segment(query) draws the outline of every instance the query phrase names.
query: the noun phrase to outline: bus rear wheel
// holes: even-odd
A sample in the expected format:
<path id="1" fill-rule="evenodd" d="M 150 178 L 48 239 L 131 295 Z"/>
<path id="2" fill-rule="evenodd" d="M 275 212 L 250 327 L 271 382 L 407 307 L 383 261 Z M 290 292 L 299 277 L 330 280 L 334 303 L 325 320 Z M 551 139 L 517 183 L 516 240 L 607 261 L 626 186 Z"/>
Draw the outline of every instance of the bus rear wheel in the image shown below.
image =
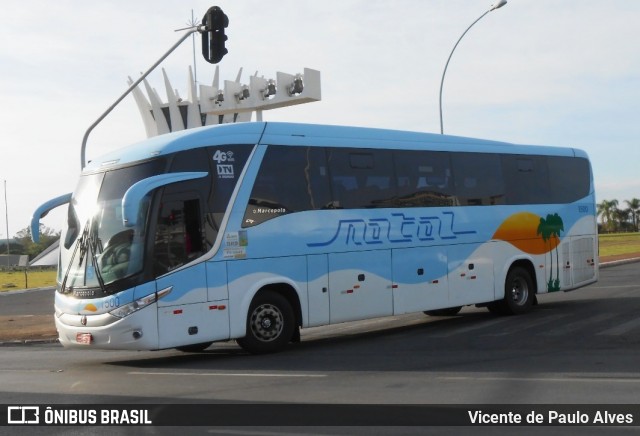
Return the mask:
<path id="1" fill-rule="evenodd" d="M 520 267 L 512 267 L 507 276 L 505 283 L 505 295 L 502 300 L 491 302 L 487 306 L 490 312 L 501 315 L 516 315 L 525 313 L 531 310 L 535 300 L 535 290 L 531 276 L 527 269 Z"/>
<path id="2" fill-rule="evenodd" d="M 237 339 L 237 343 L 244 349 L 253 354 L 260 354 L 274 352 L 281 350 L 292 340 L 295 326 L 294 312 L 288 300 L 276 291 L 265 290 L 255 296 L 250 306 L 248 313 L 245 337 Z"/>

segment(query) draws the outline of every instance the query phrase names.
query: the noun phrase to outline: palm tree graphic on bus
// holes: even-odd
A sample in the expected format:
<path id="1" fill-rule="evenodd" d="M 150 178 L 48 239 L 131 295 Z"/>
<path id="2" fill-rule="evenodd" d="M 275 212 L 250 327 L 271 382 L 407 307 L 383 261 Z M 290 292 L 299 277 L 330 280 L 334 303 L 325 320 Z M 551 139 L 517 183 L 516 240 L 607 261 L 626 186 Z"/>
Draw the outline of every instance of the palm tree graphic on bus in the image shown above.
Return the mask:
<path id="1" fill-rule="evenodd" d="M 493 235 L 493 239 L 507 242 L 526 253 L 534 255 L 545 255 L 545 268 L 549 270 L 549 277 L 547 283 L 547 290 L 551 292 L 560 290 L 560 262 L 558 250 L 561 240 L 561 236 L 564 231 L 564 222 L 558 213 L 548 214 L 545 218 L 530 212 L 519 212 L 508 217 L 499 227 Z M 547 264 L 547 252 L 549 256 L 549 264 Z"/>
<path id="2" fill-rule="evenodd" d="M 536 234 L 541 236 L 545 244 L 552 239 L 554 243 L 550 244 L 555 246 L 556 256 L 556 278 L 553 280 L 553 247 L 548 250 L 551 260 L 551 268 L 549 268 L 549 279 L 547 283 L 547 287 L 548 291 L 560 291 L 558 246 L 560 242 L 560 235 L 564 230 L 564 224 L 562 218 L 556 213 L 552 214 L 554 215 L 548 214 L 546 218 L 540 217 L 540 221 L 537 229 Z"/>

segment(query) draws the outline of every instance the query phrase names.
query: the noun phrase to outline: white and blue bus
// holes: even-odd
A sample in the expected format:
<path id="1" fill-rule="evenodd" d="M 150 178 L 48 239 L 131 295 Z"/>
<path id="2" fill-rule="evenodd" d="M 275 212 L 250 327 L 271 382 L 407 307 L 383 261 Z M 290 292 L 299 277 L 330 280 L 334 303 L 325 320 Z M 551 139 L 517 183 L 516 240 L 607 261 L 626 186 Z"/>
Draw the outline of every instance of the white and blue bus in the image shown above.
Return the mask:
<path id="1" fill-rule="evenodd" d="M 496 314 L 520 314 L 529 311 L 540 293 L 571 290 L 595 282 L 598 277 L 596 217 L 593 180 L 588 155 L 574 148 L 530 146 L 442 135 L 352 127 L 256 122 L 205 127 L 159 136 L 91 161 L 83 170 L 75 191 L 44 204 L 34 215 L 34 231 L 41 216 L 51 208 L 69 202 L 67 226 L 62 230 L 54 318 L 63 346 L 145 350 L 176 348 L 187 351 L 203 350 L 216 341 L 234 340 L 251 353 L 273 352 L 299 340 L 301 328 L 415 312 L 453 316 L 465 305 L 485 306 Z"/>

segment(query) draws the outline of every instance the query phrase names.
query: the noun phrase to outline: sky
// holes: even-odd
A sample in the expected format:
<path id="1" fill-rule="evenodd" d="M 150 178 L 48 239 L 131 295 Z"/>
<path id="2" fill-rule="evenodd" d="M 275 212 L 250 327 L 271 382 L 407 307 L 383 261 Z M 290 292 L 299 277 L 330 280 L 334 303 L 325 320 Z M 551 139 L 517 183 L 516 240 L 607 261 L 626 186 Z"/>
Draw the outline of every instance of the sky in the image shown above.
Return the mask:
<path id="1" fill-rule="evenodd" d="M 180 0 L 102 0 L 98 3 L 78 0 L 3 0 L 0 12 L 0 183 L 6 181 L 6 210 L 4 191 L 0 208 L 0 239 L 6 238 L 6 212 L 10 238 L 29 225 L 33 210 L 49 199 L 73 191 L 80 173 L 80 147 L 85 130 L 127 89 L 126 80 L 146 70 L 179 39 L 182 33 L 173 30 L 188 26 L 192 12 L 200 20 L 208 8 L 217 4 L 229 16 L 227 54 L 220 63 L 220 80 L 233 80 L 243 66 L 242 84 L 255 72 L 274 79 L 277 71 L 300 74 L 305 67 L 321 71 L 322 101 L 265 112 L 263 120 L 363 126 L 440 133 L 438 98 L 443 69 L 454 44 L 470 24 L 490 8 L 493 0 L 335 0 L 311 1 L 289 0 L 217 0 L 213 2 Z M 443 125 L 446 134 L 530 144 L 569 146 L 585 150 L 591 158 L 594 171 L 597 201 L 617 199 L 624 208 L 624 200 L 640 197 L 640 2 L 631 0 L 509 0 L 507 5 L 484 16 L 464 37 L 450 60 L 443 87 Z M 89 135 L 87 159 L 144 139 L 146 133 L 133 97 L 129 96 Z M 193 47 L 189 39 L 162 64 L 175 88 L 186 97 L 188 66 L 193 64 Z M 196 81 L 211 86 L 215 68 L 200 57 L 200 40 L 196 40 Z M 65 221 L 64 207 L 43 219 L 44 225 L 60 231 Z M 149 83 L 166 99 L 160 68 L 149 76 Z"/>

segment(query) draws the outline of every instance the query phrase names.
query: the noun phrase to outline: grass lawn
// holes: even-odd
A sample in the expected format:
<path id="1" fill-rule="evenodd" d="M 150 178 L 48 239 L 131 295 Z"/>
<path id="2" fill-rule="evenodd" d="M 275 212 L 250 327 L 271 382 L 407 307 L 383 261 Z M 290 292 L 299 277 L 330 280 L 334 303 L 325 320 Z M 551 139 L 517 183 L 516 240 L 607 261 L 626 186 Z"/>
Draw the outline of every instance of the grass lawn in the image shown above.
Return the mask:
<path id="1" fill-rule="evenodd" d="M 55 286 L 57 272 L 54 270 L 50 270 L 38 271 L 34 270 L 32 271 L 28 271 L 25 279 L 25 271 L 0 271 L 0 292 L 11 290 L 30 288 L 34 288 L 50 286 Z"/>
<path id="2" fill-rule="evenodd" d="M 601 234 L 599 237 L 599 253 L 600 257 L 633 254 L 640 254 L 640 233 L 616 233 L 612 234 Z"/>

